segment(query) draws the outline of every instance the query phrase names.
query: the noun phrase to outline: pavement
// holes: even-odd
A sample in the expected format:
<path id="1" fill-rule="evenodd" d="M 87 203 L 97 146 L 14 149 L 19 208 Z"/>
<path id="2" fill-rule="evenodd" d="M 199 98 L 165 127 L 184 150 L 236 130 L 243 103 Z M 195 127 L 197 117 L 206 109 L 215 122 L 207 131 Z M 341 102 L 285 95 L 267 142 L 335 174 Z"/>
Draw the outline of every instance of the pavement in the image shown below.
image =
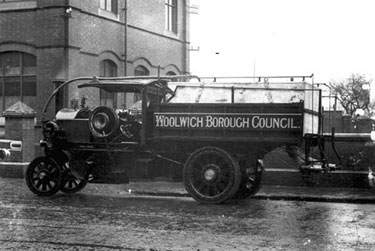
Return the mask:
<path id="1" fill-rule="evenodd" d="M 291 186 L 267 185 L 263 185 L 259 191 L 251 199 L 274 200 L 314 201 L 323 202 L 335 202 L 350 203 L 375 204 L 375 187 L 367 188 L 332 187 Z M 120 196 L 128 194 L 155 196 L 184 197 L 190 197 L 185 188 L 182 182 L 159 181 L 135 180 L 127 184 L 103 184 L 89 183 L 82 191 L 82 193 L 89 193 L 98 194 L 106 196 Z M 7 194 L 12 189 L 22 189 L 28 190 L 24 179 L 16 178 L 8 178 L 0 177 L 0 186 L 1 190 L 7 190 Z"/>
<path id="2" fill-rule="evenodd" d="M 259 192 L 251 198 L 257 199 L 282 200 L 311 201 L 334 202 L 357 203 L 375 203 L 375 180 L 369 181 L 367 172 L 350 172 L 344 171 L 325 174 L 318 174 L 314 183 L 310 183 L 303 179 L 299 170 L 273 169 L 267 169 L 262 180 L 263 184 Z M 89 184 L 84 190 L 95 192 L 101 191 L 108 195 L 130 193 L 155 196 L 172 196 L 185 197 L 189 196 L 182 182 L 174 182 L 162 180 L 153 180 L 134 180 L 127 184 L 114 185 L 106 184 Z M 3 166 L 0 165 L 0 178 L 3 182 L 10 183 L 23 183 L 23 167 Z"/>
<path id="3" fill-rule="evenodd" d="M 375 203 L 375 188 L 359 188 L 325 187 L 291 186 L 278 186 L 264 185 L 257 194 L 256 194 L 251 198 L 256 199 L 281 200 L 311 201 L 330 202 L 355 203 Z M 189 196 L 184 187 L 183 183 L 179 182 L 153 181 L 148 182 L 142 181 L 135 181 L 120 187 L 125 191 L 136 194 L 159 196 L 168 196 L 187 197 Z"/>

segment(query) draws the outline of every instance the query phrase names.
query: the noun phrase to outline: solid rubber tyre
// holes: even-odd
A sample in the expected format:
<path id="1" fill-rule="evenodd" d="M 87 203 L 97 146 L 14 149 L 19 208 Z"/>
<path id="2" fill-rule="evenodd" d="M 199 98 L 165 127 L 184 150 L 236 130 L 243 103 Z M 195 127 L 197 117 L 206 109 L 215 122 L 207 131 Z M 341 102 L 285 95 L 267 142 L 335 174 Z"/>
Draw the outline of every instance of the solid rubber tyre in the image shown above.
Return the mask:
<path id="1" fill-rule="evenodd" d="M 256 194 L 259 190 L 260 189 L 262 184 L 261 180 L 262 182 L 263 168 L 258 160 L 254 162 L 256 163 L 250 164 L 253 166 L 248 166 L 249 164 L 245 165 L 243 163 L 239 163 L 241 170 L 242 174 L 241 178 L 242 177 L 240 185 L 238 190 L 235 194 L 232 199 L 235 200 L 244 200 L 251 196 Z"/>
<path id="2" fill-rule="evenodd" d="M 91 132 L 95 137 L 100 138 L 107 138 L 112 136 L 115 134 L 119 127 L 120 122 L 119 121 L 119 117 L 114 109 L 105 106 L 101 106 L 94 109 L 89 116 L 89 128 Z M 99 129 L 95 126 L 95 121 L 99 119 L 96 118 L 101 118 L 104 123 L 103 124 L 103 128 Z"/>
<path id="3" fill-rule="evenodd" d="M 57 162 L 53 159 L 49 157 L 37 157 L 29 164 L 27 168 L 25 177 L 27 185 L 31 191 L 35 194 L 39 196 L 50 196 L 58 192 L 61 184 L 62 176 L 61 168 Z"/>
<path id="4" fill-rule="evenodd" d="M 204 147 L 197 150 L 190 155 L 187 160 L 183 172 L 183 179 L 185 188 L 192 197 L 200 203 L 209 204 L 218 204 L 223 203 L 231 198 L 237 191 L 239 187 L 241 179 L 241 171 L 236 160 L 226 151 L 220 148 L 214 147 Z"/>
<path id="5" fill-rule="evenodd" d="M 67 171 L 63 176 L 62 181 L 60 187 L 60 191 L 64 192 L 65 193 L 75 193 L 81 191 L 88 183 L 89 182 L 85 179 L 79 179 L 74 176 L 69 172 L 71 171 Z"/>

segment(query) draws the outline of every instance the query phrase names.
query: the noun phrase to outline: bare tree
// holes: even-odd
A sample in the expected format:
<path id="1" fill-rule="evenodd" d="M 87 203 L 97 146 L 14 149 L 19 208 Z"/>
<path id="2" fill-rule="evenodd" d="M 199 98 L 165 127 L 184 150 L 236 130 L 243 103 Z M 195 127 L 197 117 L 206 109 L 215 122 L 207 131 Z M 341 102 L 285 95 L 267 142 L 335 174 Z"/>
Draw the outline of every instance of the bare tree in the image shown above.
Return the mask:
<path id="1" fill-rule="evenodd" d="M 338 82 L 334 81 L 329 84 L 337 96 L 340 103 L 345 110 L 347 114 L 353 116 L 357 110 L 361 109 L 368 115 L 372 115 L 372 110 L 375 105 L 370 103 L 370 92 L 369 88 L 370 86 L 371 80 L 367 80 L 363 75 L 357 74 L 352 74 L 349 78 L 343 81 Z"/>

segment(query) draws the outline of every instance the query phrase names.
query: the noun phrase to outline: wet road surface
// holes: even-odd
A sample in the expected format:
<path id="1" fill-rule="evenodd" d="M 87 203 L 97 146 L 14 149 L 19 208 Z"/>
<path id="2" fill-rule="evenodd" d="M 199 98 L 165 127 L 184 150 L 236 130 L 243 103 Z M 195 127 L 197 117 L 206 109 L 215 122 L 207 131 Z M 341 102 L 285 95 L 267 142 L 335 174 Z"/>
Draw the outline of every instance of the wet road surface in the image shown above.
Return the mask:
<path id="1" fill-rule="evenodd" d="M 252 199 L 238 204 L 226 205 L 202 205 L 190 198 L 178 197 L 138 196 L 128 192 L 123 185 L 108 185 L 90 184 L 80 193 L 72 195 L 58 194 L 49 198 L 40 198 L 31 193 L 21 179 L 0 179 L 0 250 L 201 250 L 370 250 L 375 250 L 375 204 L 357 204 L 287 201 L 258 200 Z"/>

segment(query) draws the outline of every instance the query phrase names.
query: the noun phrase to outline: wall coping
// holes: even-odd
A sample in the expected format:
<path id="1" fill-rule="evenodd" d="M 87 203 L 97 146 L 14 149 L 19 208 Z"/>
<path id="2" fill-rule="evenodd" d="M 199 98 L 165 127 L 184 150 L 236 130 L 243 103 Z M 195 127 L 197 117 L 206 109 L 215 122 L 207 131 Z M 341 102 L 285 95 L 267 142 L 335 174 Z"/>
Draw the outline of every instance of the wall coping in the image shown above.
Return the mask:
<path id="1" fill-rule="evenodd" d="M 36 111 L 31 108 L 25 104 L 20 101 L 18 101 L 3 112 L 3 116 L 6 118 L 15 117 L 29 118 L 33 118 L 36 117 Z"/>

